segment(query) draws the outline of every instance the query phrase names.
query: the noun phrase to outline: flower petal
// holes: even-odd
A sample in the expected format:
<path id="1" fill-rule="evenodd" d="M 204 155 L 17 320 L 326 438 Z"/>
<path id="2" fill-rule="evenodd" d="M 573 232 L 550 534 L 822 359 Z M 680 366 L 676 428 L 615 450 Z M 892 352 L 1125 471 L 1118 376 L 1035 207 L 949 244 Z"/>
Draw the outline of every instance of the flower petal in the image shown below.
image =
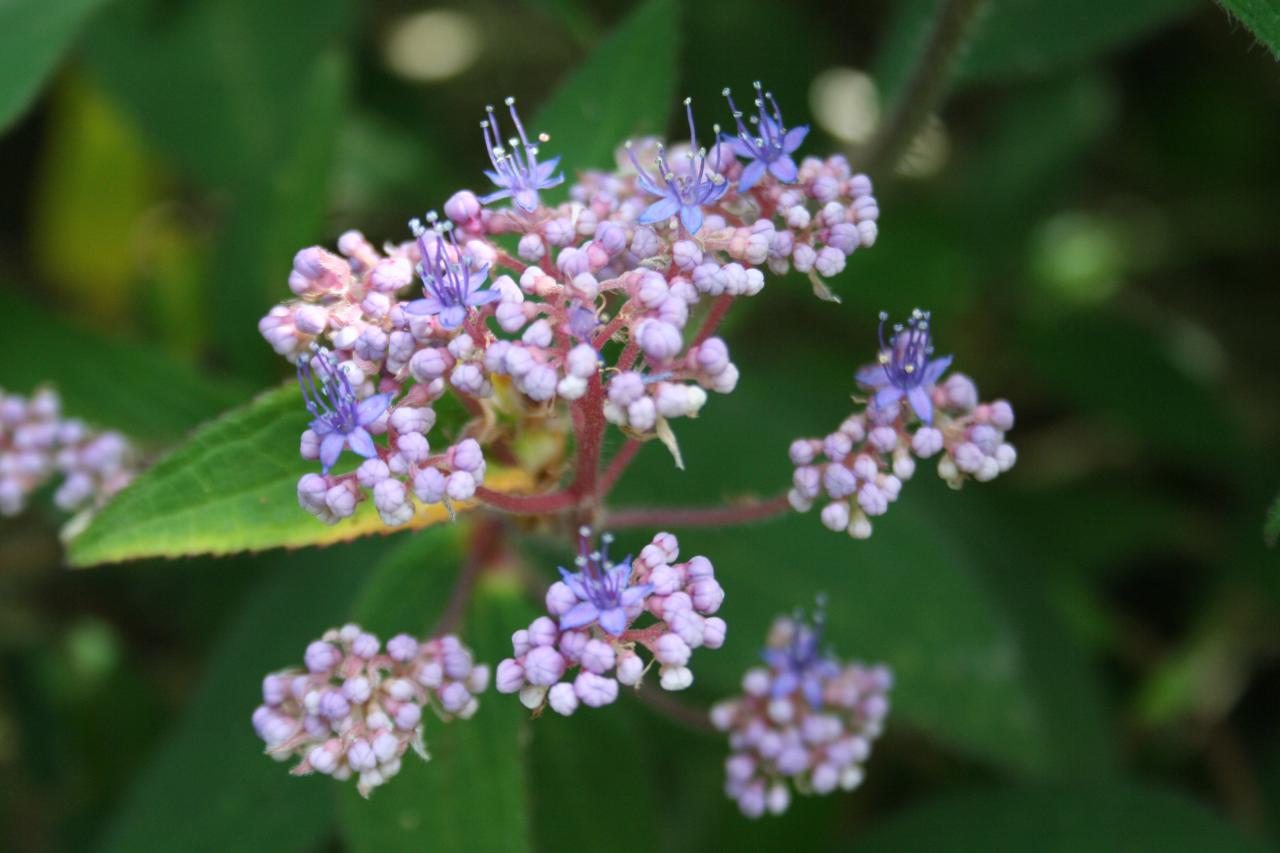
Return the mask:
<path id="1" fill-rule="evenodd" d="M 627 619 L 625 610 L 621 607 L 614 607 L 606 610 L 599 614 L 599 625 L 607 632 L 614 636 L 619 636 L 625 631 L 627 624 Z"/>
<path id="2" fill-rule="evenodd" d="M 503 189 L 480 197 L 479 201 L 484 204 L 488 204 L 495 201 L 511 197 L 512 191 L 508 189 Z"/>
<path id="3" fill-rule="evenodd" d="M 582 581 L 582 577 L 580 573 L 572 573 L 560 566 L 559 570 L 565 583 L 579 600 L 586 600 L 588 596 Z"/>
<path id="4" fill-rule="evenodd" d="M 646 224 L 668 220 L 678 212 L 680 206 L 678 201 L 671 197 L 665 197 L 650 205 L 636 220 L 642 224 Z"/>
<path id="5" fill-rule="evenodd" d="M 515 204 L 520 208 L 526 212 L 531 212 L 537 209 L 540 203 L 538 192 L 534 189 L 530 188 L 525 188 L 516 192 L 513 199 Z"/>
<path id="6" fill-rule="evenodd" d="M 484 170 L 484 173 L 494 185 L 503 188 L 508 188 L 510 184 L 508 177 L 491 170 Z"/>
<path id="7" fill-rule="evenodd" d="M 867 365 L 859 369 L 855 374 L 856 381 L 861 384 L 873 387 L 879 387 L 889 384 L 889 378 L 884 365 L 878 364 Z"/>
<path id="8" fill-rule="evenodd" d="M 534 171 L 537 182 L 541 185 L 545 186 L 544 182 L 547 181 L 558 166 L 560 161 L 560 156 L 556 156 L 544 162 L 538 164 Z"/>
<path id="9" fill-rule="evenodd" d="M 596 621 L 600 614 L 598 608 L 590 602 L 582 600 L 560 618 L 560 629 L 565 630 L 582 627 Z"/>
<path id="10" fill-rule="evenodd" d="M 681 222 L 690 235 L 696 234 L 701 227 L 704 219 L 702 211 L 700 207 L 696 205 L 686 205 L 681 208 L 680 213 L 680 218 Z"/>
<path id="11" fill-rule="evenodd" d="M 917 416 L 924 424 L 932 424 L 933 406 L 928 391 L 923 387 L 918 386 L 908 391 L 908 399 Z"/>
<path id="12" fill-rule="evenodd" d="M 346 440 L 348 445 L 355 453 L 366 458 L 373 458 L 378 454 L 370 433 L 362 427 L 355 427 L 348 435 Z"/>
<path id="13" fill-rule="evenodd" d="M 789 154 L 795 151 L 803 142 L 809 131 L 809 125 L 794 127 L 786 133 L 783 139 L 783 150 Z"/>
<path id="14" fill-rule="evenodd" d="M 741 158 L 753 159 L 757 157 L 757 151 L 750 145 L 739 137 L 735 135 L 724 134 L 722 137 L 723 141 L 727 142 L 734 153 Z"/>
<path id="15" fill-rule="evenodd" d="M 643 584 L 636 586 L 628 587 L 622 593 L 620 597 L 620 603 L 625 607 L 630 607 L 643 602 L 653 590 L 654 584 Z"/>
<path id="16" fill-rule="evenodd" d="M 816 709 L 820 707 L 822 703 L 822 682 L 819 678 L 813 677 L 806 677 L 803 682 L 803 693 L 810 706 Z"/>
<path id="17" fill-rule="evenodd" d="M 346 444 L 346 436 L 339 432 L 334 431 L 325 436 L 322 440 L 320 447 L 320 459 L 325 475 L 334 466 Z"/>
<path id="18" fill-rule="evenodd" d="M 469 294 L 466 300 L 467 304 L 473 307 L 479 307 L 500 299 L 502 295 L 500 291 L 492 289 L 486 289 L 473 292 Z"/>
<path id="19" fill-rule="evenodd" d="M 895 403 L 903 397 L 903 390 L 894 385 L 888 385 L 877 391 L 875 398 L 875 405 L 879 408 L 887 408 Z"/>
<path id="20" fill-rule="evenodd" d="M 792 183 L 796 181 L 798 173 L 797 167 L 793 159 L 789 156 L 784 155 L 770 163 L 769 168 L 770 173 L 780 181 L 787 183 Z"/>
<path id="21" fill-rule="evenodd" d="M 798 678 L 792 671 L 784 671 L 775 676 L 771 686 L 771 695 L 776 698 L 786 696 L 795 691 L 800 682 Z"/>
<path id="22" fill-rule="evenodd" d="M 403 310 L 407 313 L 419 316 L 431 315 L 435 315 L 440 313 L 443 307 L 438 299 L 430 296 L 411 301 L 403 306 Z"/>
<path id="23" fill-rule="evenodd" d="M 388 407 L 392 396 L 389 392 L 373 395 L 360 402 L 357 408 L 357 421 L 362 426 L 366 426 L 379 418 Z"/>
<path id="24" fill-rule="evenodd" d="M 447 305 L 439 312 L 439 320 L 442 327 L 446 329 L 452 329 L 456 328 L 462 324 L 466 317 L 467 310 L 466 305 Z"/>
<path id="25" fill-rule="evenodd" d="M 923 383 L 927 385 L 935 383 L 949 367 L 953 360 L 953 356 L 949 355 L 944 357 L 933 360 L 927 365 L 923 373 Z"/>
<path id="26" fill-rule="evenodd" d="M 757 159 L 744 168 L 742 173 L 739 186 L 739 192 L 748 192 L 763 176 L 766 169 L 766 162 Z"/>

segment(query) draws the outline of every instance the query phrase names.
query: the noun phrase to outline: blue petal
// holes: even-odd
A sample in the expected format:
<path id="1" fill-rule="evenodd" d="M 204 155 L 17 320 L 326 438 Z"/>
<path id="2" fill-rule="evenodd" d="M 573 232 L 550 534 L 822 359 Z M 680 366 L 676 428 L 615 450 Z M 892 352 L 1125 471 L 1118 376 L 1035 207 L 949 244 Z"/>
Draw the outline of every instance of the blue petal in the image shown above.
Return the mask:
<path id="1" fill-rule="evenodd" d="M 792 671 L 785 671 L 775 676 L 771 688 L 771 695 L 776 698 L 786 696 L 794 692 L 800 682 L 798 678 Z"/>
<path id="2" fill-rule="evenodd" d="M 809 125 L 804 125 L 793 128 L 785 134 L 783 141 L 783 150 L 789 154 L 795 151 L 803 142 L 809 131 Z"/>
<path id="3" fill-rule="evenodd" d="M 525 188 L 516 192 L 513 199 L 515 204 L 520 208 L 526 212 L 532 212 L 537 209 L 540 203 L 538 192 L 534 189 Z"/>
<path id="4" fill-rule="evenodd" d="M 856 372 L 855 377 L 856 381 L 861 384 L 873 387 L 879 387 L 889 384 L 889 378 L 883 364 L 874 364 L 862 367 Z"/>
<path id="5" fill-rule="evenodd" d="M 392 397 L 391 393 L 381 393 L 369 397 L 359 403 L 357 409 L 357 421 L 362 426 L 366 426 L 379 418 L 386 410 Z"/>
<path id="6" fill-rule="evenodd" d="M 489 289 L 474 292 L 468 295 L 466 300 L 467 304 L 473 307 L 477 307 L 485 305 L 500 299 L 502 295 L 500 291 Z"/>
<path id="7" fill-rule="evenodd" d="M 811 707 L 816 708 L 820 707 L 822 702 L 822 683 L 820 679 L 816 678 L 806 678 L 803 683 L 803 691 L 806 698 Z"/>
<path id="8" fill-rule="evenodd" d="M 769 164 L 769 171 L 780 181 L 787 183 L 791 183 L 796 181 L 798 175 L 798 171 L 795 163 L 790 156 L 783 155 Z"/>
<path id="9" fill-rule="evenodd" d="M 479 200 L 481 203 L 486 204 L 499 200 L 511 197 L 512 191 L 508 189 L 504 189 L 480 197 Z"/>
<path id="10" fill-rule="evenodd" d="M 356 427 L 347 435 L 346 442 L 352 451 L 365 458 L 372 458 L 377 455 L 377 450 L 370 434 L 362 427 Z"/>
<path id="11" fill-rule="evenodd" d="M 654 584 L 644 584 L 637 586 L 629 587 L 623 591 L 620 597 L 621 604 L 625 607 L 629 607 L 643 602 L 653 590 Z"/>
<path id="12" fill-rule="evenodd" d="M 557 156 L 545 162 L 538 164 L 535 170 L 535 178 L 539 184 L 549 179 L 551 175 L 558 166 L 561 158 Z M 563 176 L 560 176 L 560 180 L 563 180 Z"/>
<path id="13" fill-rule="evenodd" d="M 765 173 L 766 165 L 764 161 L 756 159 L 747 166 L 746 166 L 741 176 L 739 187 L 739 192 L 747 192 L 756 184 Z"/>
<path id="14" fill-rule="evenodd" d="M 560 566 L 559 570 L 565 583 L 579 600 L 586 600 L 588 596 L 580 573 L 572 573 Z"/>
<path id="15" fill-rule="evenodd" d="M 875 399 L 875 403 L 878 408 L 887 408 L 902 398 L 904 391 L 893 384 L 880 389 L 877 393 Z"/>
<path id="16" fill-rule="evenodd" d="M 560 628 L 566 630 L 577 628 L 587 625 L 596 620 L 600 615 L 598 608 L 593 604 L 587 601 L 581 601 L 561 617 Z"/>
<path id="17" fill-rule="evenodd" d="M 912 389 L 908 394 L 909 401 L 916 414 L 921 421 L 926 424 L 932 424 L 933 407 L 928 391 L 923 387 L 917 387 Z"/>
<path id="18" fill-rule="evenodd" d="M 320 448 L 320 459 L 325 475 L 334 466 L 346 444 L 346 437 L 340 432 L 331 432 L 323 438 Z"/>
<path id="19" fill-rule="evenodd" d="M 604 630 L 614 636 L 619 636 L 625 631 L 627 623 L 626 614 L 624 609 L 620 607 L 616 607 L 603 611 L 599 616 L 599 624 Z"/>
<path id="20" fill-rule="evenodd" d="M 463 305 L 456 304 L 445 306 L 439 315 L 439 320 L 442 327 L 446 329 L 452 329 L 456 328 L 462 324 L 466 318 L 467 308 Z"/>
<path id="21" fill-rule="evenodd" d="M 680 220 L 690 235 L 696 234 L 703 224 L 703 215 L 700 207 L 695 205 L 689 205 L 681 208 L 680 213 Z"/>
<path id="22" fill-rule="evenodd" d="M 934 384 L 949 367 L 953 360 L 953 356 L 949 355 L 944 357 L 933 360 L 927 365 L 923 373 L 923 384 Z"/>
<path id="23" fill-rule="evenodd" d="M 509 178 L 491 170 L 484 170 L 484 174 L 489 178 L 492 183 L 499 187 L 505 188 L 509 188 Z"/>
<path id="24" fill-rule="evenodd" d="M 680 206 L 676 199 L 669 197 L 665 197 L 653 203 L 636 220 L 641 223 L 646 224 L 668 220 L 677 213 Z"/>
<path id="25" fill-rule="evenodd" d="M 420 299 L 414 300 L 403 306 L 403 310 L 407 313 L 419 316 L 426 316 L 439 314 L 443 307 L 439 301 L 433 297 L 426 297 Z"/>

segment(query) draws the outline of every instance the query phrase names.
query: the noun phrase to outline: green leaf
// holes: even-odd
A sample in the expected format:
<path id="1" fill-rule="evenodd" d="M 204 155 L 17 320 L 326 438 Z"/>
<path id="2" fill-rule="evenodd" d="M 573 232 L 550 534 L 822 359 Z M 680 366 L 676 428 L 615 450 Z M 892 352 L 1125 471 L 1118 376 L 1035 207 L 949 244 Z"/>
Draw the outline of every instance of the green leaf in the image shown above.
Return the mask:
<path id="1" fill-rule="evenodd" d="M 944 853 L 978 850 L 990 853 L 1036 850 L 1042 853 L 1063 853 L 1086 850 L 1097 853 L 1157 850 L 1167 853 L 1226 853 L 1230 851 L 1257 851 L 1264 849 L 1193 801 L 1159 790 L 1127 786 L 977 791 L 942 797 L 899 813 L 859 840 L 858 851 L 879 851 Z"/>
<path id="2" fill-rule="evenodd" d="M 1271 0 L 1217 0 L 1222 7 L 1247 27 L 1260 42 L 1267 47 L 1276 58 L 1280 60 L 1280 7 Z"/>
<path id="3" fill-rule="evenodd" d="M 629 14 L 556 91 L 537 113 L 531 129 L 550 134 L 545 156 L 561 156 L 566 174 L 592 168 L 608 168 L 614 161 L 613 151 L 629 136 L 662 133 L 673 105 L 680 32 L 680 11 L 677 0 L 648 0 Z"/>
<path id="4" fill-rule="evenodd" d="M 316 470 L 316 464 L 299 458 L 298 441 L 309 420 L 296 385 L 290 384 L 265 394 L 197 431 L 190 440 L 147 471 L 95 516 L 89 527 L 69 544 L 68 558 L 72 565 L 83 566 L 147 557 L 172 557 L 330 544 L 390 529 L 383 525 L 370 501 L 363 502 L 355 516 L 330 527 L 298 507 L 295 483 L 304 474 Z M 424 527 L 449 518 L 444 507 L 419 505 L 417 514 L 404 529 Z M 499 489 L 523 484 L 523 479 L 499 470 L 491 471 L 487 484 Z M 462 413 L 442 411 L 441 434 L 448 435 L 461 421 Z M 353 465 L 349 454 L 344 465 Z"/>
<path id="5" fill-rule="evenodd" d="M 38 0 L 6 0 L 0 7 L 0 131 L 4 130 L 25 111 L 91 14 L 103 0 L 65 0 L 51 3 Z"/>
<path id="6" fill-rule="evenodd" d="M 299 663 L 307 643 L 348 615 L 351 600 L 366 578 L 360 569 L 386 550 L 382 541 L 369 541 L 324 555 L 294 554 L 253 561 L 240 569 L 265 573 L 212 653 L 200 685 L 187 700 L 185 712 L 122 803 L 101 847 L 104 853 L 140 851 L 194 853 L 234 850 L 240 853 L 300 853 L 314 849 L 331 831 L 330 778 L 291 778 L 286 767 L 266 757 L 249 719 L 260 698 L 260 680 L 265 673 Z"/>
<path id="7" fill-rule="evenodd" d="M 47 382 L 59 391 L 65 412 L 97 425 L 118 429 L 145 443 L 171 441 L 250 394 L 248 390 L 227 383 L 211 381 L 164 350 L 106 337 L 100 331 L 68 324 L 6 288 L 0 291 L 0 335 L 13 353 L 36 353 L 40 356 L 0 359 L 0 387 L 24 394 Z"/>
<path id="8" fill-rule="evenodd" d="M 518 853 L 529 850 L 528 788 L 524 776 L 526 711 L 514 698 L 490 691 L 482 697 L 480 711 L 470 720 L 456 720 L 443 725 L 430 718 L 426 724 L 426 739 L 431 758 L 427 763 L 408 755 L 398 776 L 365 801 L 348 785 L 338 792 L 338 815 L 343 838 L 354 853 L 390 853 L 429 850 L 445 853 Z M 511 576 L 482 576 L 463 633 L 480 660 L 493 664 L 510 653 L 510 631 L 532 619 L 532 609 L 521 599 L 519 585 Z M 412 578 L 406 575 L 405 595 L 411 594 Z M 385 601 L 389 589 L 377 597 Z"/>

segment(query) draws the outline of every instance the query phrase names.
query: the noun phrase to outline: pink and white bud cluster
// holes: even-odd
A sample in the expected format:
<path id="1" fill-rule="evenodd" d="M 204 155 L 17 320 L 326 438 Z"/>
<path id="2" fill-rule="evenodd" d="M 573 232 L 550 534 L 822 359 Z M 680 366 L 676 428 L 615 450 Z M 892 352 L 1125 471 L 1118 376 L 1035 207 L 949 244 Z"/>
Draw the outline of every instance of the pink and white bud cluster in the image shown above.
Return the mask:
<path id="1" fill-rule="evenodd" d="M 423 734 L 424 711 L 429 708 L 446 722 L 456 716 L 467 720 L 479 709 L 476 695 L 488 688 L 489 666 L 475 664 L 470 650 L 451 634 L 420 641 L 405 633 L 394 636 L 383 646 L 376 637 L 352 623 L 329 631 L 306 648 L 304 669 L 292 668 L 266 676 L 263 682 L 263 703 L 253 712 L 253 728 L 266 744 L 266 753 L 280 762 L 295 756 L 302 760 L 290 771 L 297 776 L 317 772 L 342 780 L 357 777 L 357 788 L 363 797 L 398 773 L 404 753 L 411 747 L 425 760 L 429 758 Z"/>
<path id="2" fill-rule="evenodd" d="M 866 409 L 847 418 L 836 431 L 820 439 L 797 439 L 790 447 L 790 459 L 796 467 L 788 497 L 793 508 L 803 513 L 824 498 L 827 502 L 820 512 L 822 523 L 833 531 L 846 530 L 853 538 L 866 539 L 872 534 L 871 518 L 883 515 L 898 496 L 903 483 L 914 475 L 917 461 L 938 456 L 937 472 L 952 488 L 960 488 L 969 477 L 985 483 L 1010 469 L 1016 461 L 1016 451 L 1004 435 L 1014 425 L 1013 407 L 1005 400 L 979 404 L 975 385 L 969 377 L 956 373 L 939 383 L 925 387 L 932 405 L 932 423 L 923 423 L 905 398 L 879 408 L 873 395 Z"/>
<path id="3" fill-rule="evenodd" d="M 779 618 L 770 632 L 765 657 L 769 667 L 749 670 L 744 677 L 742 696 L 715 704 L 711 710 L 711 720 L 718 729 L 729 733 L 730 755 L 726 761 L 726 794 L 737 802 L 744 815 L 754 819 L 766 813 L 782 814 L 790 805 L 791 785 L 800 793 L 823 795 L 839 789 L 851 790 L 861 784 L 873 741 L 880 735 L 889 706 L 887 694 L 892 685 L 892 675 L 886 667 L 839 662 L 819 649 L 820 631 L 791 618 Z"/>
<path id="4" fill-rule="evenodd" d="M 570 715 L 581 705 L 599 707 L 613 703 L 619 694 L 619 685 L 639 688 L 647 669 L 657 662 L 661 688 L 680 691 L 691 685 L 694 676 L 688 665 L 694 648 L 719 648 L 724 642 L 727 626 L 716 614 L 725 598 L 710 561 L 700 555 L 679 563 L 677 537 L 665 532 L 657 534 L 636 558 L 614 564 L 607 561 L 608 534 L 601 538 L 605 547 L 593 553 L 585 544 L 577 561 L 578 573 L 561 570 L 564 580 L 554 583 L 545 595 L 548 613 L 512 635 L 513 657 L 502 661 L 495 672 L 498 692 L 518 694 L 523 705 L 539 714 L 546 705 L 562 715 Z M 652 660 L 646 661 L 639 652 L 646 649 Z"/>
<path id="5" fill-rule="evenodd" d="M 127 439 L 117 432 L 94 430 L 79 420 L 62 416 L 60 398 L 53 390 L 45 388 L 38 390 L 29 398 L 0 391 L 0 516 L 15 516 L 24 509 L 29 495 L 56 477 L 63 478 L 52 498 L 59 508 L 69 512 L 100 505 L 131 482 L 136 472 L 137 456 Z"/>
<path id="6" fill-rule="evenodd" d="M 326 523 L 333 524 L 353 514 L 361 501 L 371 499 L 385 525 L 393 527 L 405 524 L 413 518 L 417 501 L 427 505 L 442 503 L 449 507 L 455 502 L 470 500 L 484 480 L 486 464 L 478 442 L 468 437 L 438 453 L 432 451 L 425 434 L 434 420 L 434 411 L 428 407 L 401 406 L 393 409 L 387 423 L 370 430 L 373 434 L 387 434 L 387 447 L 375 446 L 377 455 L 364 460 L 354 471 L 343 475 L 309 473 L 299 479 L 297 493 L 300 506 Z M 309 459 L 318 459 L 319 444 L 310 429 L 302 437 L 302 456 Z"/>

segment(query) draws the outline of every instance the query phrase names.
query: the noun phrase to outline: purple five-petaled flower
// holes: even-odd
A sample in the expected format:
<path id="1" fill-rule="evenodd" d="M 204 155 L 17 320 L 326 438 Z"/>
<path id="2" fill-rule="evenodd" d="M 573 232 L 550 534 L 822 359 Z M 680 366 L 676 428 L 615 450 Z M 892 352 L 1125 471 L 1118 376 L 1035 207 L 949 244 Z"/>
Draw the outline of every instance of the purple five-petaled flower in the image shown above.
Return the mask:
<path id="1" fill-rule="evenodd" d="M 560 160 L 558 156 L 540 164 L 537 159 L 538 147 L 529 141 L 514 105 L 514 98 L 509 97 L 505 100 L 518 135 L 507 140 L 509 148 L 503 146 L 500 128 L 493 107 L 487 106 L 488 119 L 481 123 L 485 143 L 493 168 L 485 173 L 499 190 L 481 197 L 480 202 L 487 203 L 510 197 L 517 207 L 527 212 L 535 211 L 540 204 L 539 191 L 559 185 L 564 181 L 563 173 L 553 175 Z M 546 142 L 549 137 L 542 133 L 537 141 Z"/>
<path id="2" fill-rule="evenodd" d="M 415 218 L 410 224 L 416 237 L 421 259 L 417 269 L 424 286 L 424 297 L 408 303 L 403 309 L 409 314 L 437 316 L 442 327 L 453 330 L 462 324 L 469 308 L 483 306 L 501 298 L 500 291 L 482 288 L 489 274 L 487 265 L 477 270 L 472 270 L 472 259 L 464 253 L 453 234 L 451 222 L 436 226 L 431 233 Z M 434 256 L 427 243 L 429 233 L 433 234 Z M 429 222 L 436 218 L 429 214 Z"/>
<path id="3" fill-rule="evenodd" d="M 716 203 L 727 191 L 730 185 L 719 172 L 721 149 L 716 145 L 716 163 L 708 170 L 708 151 L 698 148 L 690 98 L 686 98 L 685 103 L 690 131 L 690 149 L 687 173 L 678 174 L 669 167 L 663 147 L 659 145 L 656 160 L 658 173 L 656 178 L 639 165 L 629 140 L 626 145 L 629 157 L 637 173 L 637 184 L 646 192 L 660 197 L 637 218 L 643 224 L 665 221 L 678 214 L 685 229 L 690 235 L 696 234 L 702 225 L 704 217 L 702 207 Z"/>
<path id="4" fill-rule="evenodd" d="M 346 448 L 365 458 L 375 457 L 377 450 L 367 428 L 385 412 L 393 395 L 381 392 L 358 402 L 345 372 L 333 360 L 328 351 L 320 350 L 313 359 L 306 355 L 299 358 L 297 364 L 297 376 L 308 410 L 313 416 L 310 427 L 320 439 L 319 455 L 326 475 Z"/>
<path id="5" fill-rule="evenodd" d="M 794 621 L 794 633 L 786 646 L 766 649 L 761 655 L 774 671 L 769 693 L 775 698 L 785 697 L 799 689 L 810 706 L 816 709 L 822 705 L 823 682 L 839 673 L 840 668 L 836 662 L 820 650 L 823 615 L 820 609 L 815 615 L 812 626 L 805 623 L 797 616 Z"/>
<path id="6" fill-rule="evenodd" d="M 574 563 L 581 570 L 574 574 L 561 567 L 560 571 L 565 583 L 579 600 L 560 620 L 561 630 L 578 628 L 597 622 L 603 630 L 616 637 L 625 631 L 629 620 L 627 610 L 642 604 L 654 588 L 652 584 L 630 585 L 633 569 L 630 555 L 617 564 L 611 563 L 606 552 L 613 536 L 606 533 L 601 536 L 601 550 L 590 551 L 590 530 L 584 527 L 580 532 L 580 552 Z"/>
<path id="7" fill-rule="evenodd" d="M 931 388 L 952 363 L 952 355 L 930 360 L 933 350 L 929 312 L 915 308 L 907 324 L 894 324 L 891 337 L 887 342 L 883 331 L 889 315 L 881 311 L 879 330 L 880 350 L 877 364 L 861 368 L 856 375 L 857 382 L 876 389 L 874 402 L 877 408 L 886 408 L 905 396 L 921 422 L 931 425 L 933 414 Z"/>
<path id="8" fill-rule="evenodd" d="M 725 141 L 729 143 L 735 154 L 753 161 L 745 167 L 740 179 L 739 192 L 747 192 L 762 178 L 766 170 L 781 182 L 792 183 L 797 179 L 798 170 L 792 155 L 803 142 L 809 130 L 807 124 L 787 130 L 784 126 L 780 109 L 772 93 L 764 92 L 759 81 L 753 83 L 756 90 L 755 102 L 759 115 L 750 117 L 754 133 L 744 124 L 742 112 L 737 109 L 729 89 L 725 88 L 722 93 L 728 101 L 738 128 L 737 136 L 725 135 Z"/>

